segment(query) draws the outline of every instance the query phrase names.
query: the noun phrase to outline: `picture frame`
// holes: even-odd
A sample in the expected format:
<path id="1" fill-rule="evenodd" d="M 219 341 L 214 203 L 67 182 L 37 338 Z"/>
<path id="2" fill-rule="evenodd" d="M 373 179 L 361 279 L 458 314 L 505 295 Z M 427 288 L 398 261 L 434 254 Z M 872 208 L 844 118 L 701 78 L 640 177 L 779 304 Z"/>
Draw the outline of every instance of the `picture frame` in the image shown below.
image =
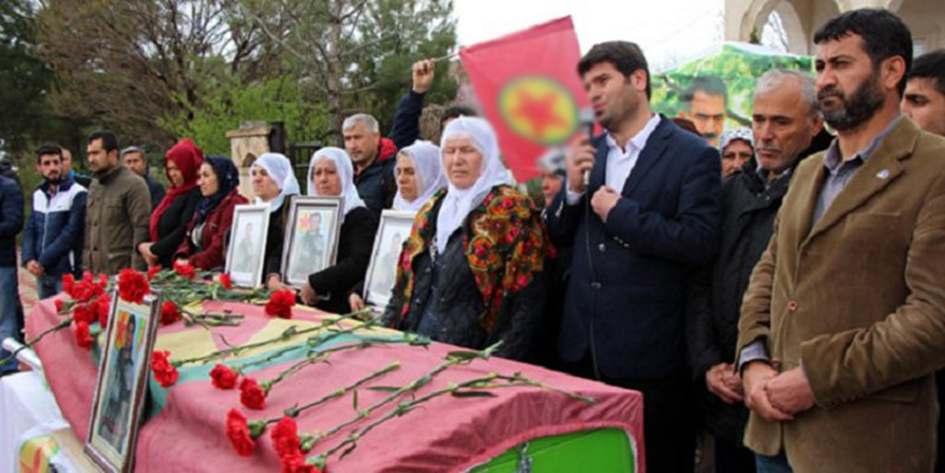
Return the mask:
<path id="1" fill-rule="evenodd" d="M 375 237 L 369 267 L 365 278 L 364 291 L 364 301 L 369 305 L 382 308 L 386 306 L 391 298 L 395 281 L 398 261 L 404 243 L 409 237 L 417 212 L 388 210 L 383 210 Z"/>
<path id="2" fill-rule="evenodd" d="M 343 202 L 342 197 L 328 197 L 294 196 L 291 200 L 285 232 L 286 238 L 283 250 L 281 269 L 283 281 L 287 286 L 299 289 L 304 285 L 310 275 L 336 264 L 338 241 L 342 222 Z"/>
<path id="3" fill-rule="evenodd" d="M 91 418 L 84 448 L 86 455 L 102 470 L 109 473 L 124 473 L 132 471 L 137 434 L 143 417 L 150 370 L 150 362 L 159 323 L 162 296 L 159 290 L 152 290 L 140 305 L 120 299 L 117 289 L 113 292 L 109 318 L 93 400 Z"/>
<path id="4" fill-rule="evenodd" d="M 268 204 L 246 204 L 235 206 L 227 251 L 225 270 L 230 276 L 233 284 L 238 287 L 251 288 L 259 287 L 262 283 L 264 265 L 270 215 L 270 209 Z"/>

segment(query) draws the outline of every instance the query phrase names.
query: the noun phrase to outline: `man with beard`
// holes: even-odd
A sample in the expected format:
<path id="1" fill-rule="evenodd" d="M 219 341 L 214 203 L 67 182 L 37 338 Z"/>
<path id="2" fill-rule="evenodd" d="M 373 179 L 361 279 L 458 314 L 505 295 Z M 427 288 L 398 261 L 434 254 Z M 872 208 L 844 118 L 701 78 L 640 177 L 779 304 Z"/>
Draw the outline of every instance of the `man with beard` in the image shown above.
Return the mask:
<path id="1" fill-rule="evenodd" d="M 909 77 L 901 105 L 904 114 L 915 121 L 918 126 L 924 130 L 945 137 L 945 50 L 938 50 L 923 55 L 915 59 L 913 66 L 909 73 Z"/>
<path id="2" fill-rule="evenodd" d="M 636 43 L 614 41 L 595 45 L 577 64 L 597 120 L 606 132 L 590 141 L 582 137 L 568 152 L 566 184 L 553 201 L 547 216 L 548 229 L 556 246 L 574 246 L 571 275 L 568 281 L 558 347 L 559 356 L 570 373 L 643 392 L 644 398 L 644 434 L 648 472 L 692 472 L 694 458 L 691 389 L 684 334 L 684 302 L 685 276 L 692 267 L 709 265 L 718 251 L 721 168 L 718 151 L 696 136 L 677 127 L 668 118 L 653 113 L 650 105 L 651 85 L 646 59 Z"/>
<path id="3" fill-rule="evenodd" d="M 887 10 L 864 9 L 847 12 L 829 21 L 815 34 L 818 101 L 826 122 L 839 134 L 827 152 L 810 157 L 798 166 L 776 222 L 773 237 L 753 273 L 741 309 L 736 367 L 741 371 L 746 402 L 751 411 L 744 441 L 755 452 L 759 471 L 807 471 L 830 472 L 869 471 L 928 472 L 934 463 L 936 404 L 933 372 L 945 366 L 945 248 L 945 140 L 922 131 L 911 121 L 900 117 L 899 105 L 912 58 L 912 36 L 902 20 Z"/>
<path id="4" fill-rule="evenodd" d="M 397 154 L 397 148 L 393 141 L 381 137 L 377 120 L 370 115 L 359 113 L 346 118 L 342 125 L 345 147 L 352 161 L 355 172 L 354 180 L 359 195 L 364 201 L 366 206 L 379 214 L 383 209 L 390 208 L 396 191 L 396 182 L 393 171 L 396 160 L 391 158 Z"/>
<path id="5" fill-rule="evenodd" d="M 121 158 L 124 165 L 129 169 L 143 178 L 148 186 L 151 198 L 152 209 L 156 209 L 167 193 L 163 185 L 155 180 L 149 175 L 150 167 L 145 154 L 141 148 L 134 146 L 121 150 Z"/>
<path id="6" fill-rule="evenodd" d="M 44 179 L 34 192 L 32 199 L 32 211 L 24 231 L 22 253 L 23 265 L 37 278 L 37 293 L 42 300 L 62 292 L 62 274 L 78 275 L 84 233 L 87 190 L 63 172 L 61 164 L 62 149 L 54 145 L 44 145 L 37 152 L 37 171 Z"/>
<path id="7" fill-rule="evenodd" d="M 83 268 L 95 274 L 102 273 L 113 275 L 127 268 L 142 270 L 146 267 L 143 257 L 135 250 L 139 244 L 147 241 L 151 210 L 150 194 L 143 179 L 119 163 L 118 137 L 107 131 L 96 131 L 89 136 L 87 149 L 88 159 L 94 178 L 89 192 L 86 219 L 85 242 L 83 248 Z"/>

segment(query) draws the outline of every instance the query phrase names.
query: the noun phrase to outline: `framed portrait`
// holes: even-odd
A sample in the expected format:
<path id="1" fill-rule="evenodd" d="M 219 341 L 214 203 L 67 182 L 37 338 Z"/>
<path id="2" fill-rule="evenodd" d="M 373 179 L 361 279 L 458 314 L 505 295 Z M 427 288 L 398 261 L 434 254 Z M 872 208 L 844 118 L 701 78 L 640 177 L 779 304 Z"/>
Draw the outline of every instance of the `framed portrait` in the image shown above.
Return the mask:
<path id="1" fill-rule="evenodd" d="M 270 210 L 267 204 L 257 205 L 238 205 L 234 207 L 234 213 L 230 231 L 230 242 L 227 252 L 225 270 L 229 274 L 234 285 L 249 288 L 254 288 L 260 286 L 262 282 L 264 264 L 270 214 Z"/>
<path id="2" fill-rule="evenodd" d="M 378 307 L 385 307 L 391 297 L 395 281 L 398 260 L 404 243 L 410 234 L 416 213 L 407 211 L 384 210 L 381 216 L 364 285 L 364 299 L 367 304 Z"/>
<path id="3" fill-rule="evenodd" d="M 143 415 L 150 370 L 150 358 L 155 341 L 160 314 L 161 296 L 157 290 L 146 296 L 142 304 L 130 303 L 121 299 L 116 291 L 113 295 L 111 308 L 93 402 L 91 418 L 85 448 L 86 455 L 103 470 L 110 473 L 122 473 L 132 471 L 137 432 Z"/>
<path id="4" fill-rule="evenodd" d="M 301 289 L 310 274 L 320 271 L 336 263 L 338 240 L 341 226 L 342 197 L 324 197 L 294 196 L 291 201 L 285 233 L 287 237 L 283 250 L 281 270 L 285 285 Z"/>

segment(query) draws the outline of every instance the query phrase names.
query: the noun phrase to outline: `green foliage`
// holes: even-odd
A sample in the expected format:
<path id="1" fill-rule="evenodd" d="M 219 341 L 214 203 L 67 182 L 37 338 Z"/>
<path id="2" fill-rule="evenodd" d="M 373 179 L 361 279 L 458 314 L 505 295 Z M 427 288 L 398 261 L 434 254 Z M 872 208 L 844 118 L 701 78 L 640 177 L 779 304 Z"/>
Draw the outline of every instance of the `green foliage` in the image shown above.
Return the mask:
<path id="1" fill-rule="evenodd" d="M 746 50 L 736 45 L 725 44 L 718 53 L 686 63 L 673 70 L 652 77 L 652 102 L 656 111 L 675 118 L 684 107 L 681 97 L 696 77 L 712 75 L 719 77 L 725 84 L 728 92 L 728 112 L 725 124 L 725 130 L 750 125 L 751 108 L 756 80 L 767 71 L 774 68 L 797 69 L 813 72 L 813 60 L 810 56 L 772 55 L 761 54 Z"/>
<path id="2" fill-rule="evenodd" d="M 289 77 L 281 77 L 244 85 L 235 79 L 227 83 L 208 85 L 201 106 L 190 111 L 162 117 L 158 121 L 158 125 L 179 138 L 190 137 L 208 154 L 230 155 L 230 140 L 226 136 L 227 131 L 238 129 L 241 123 L 248 120 L 272 122 L 280 121 L 285 123 L 290 141 L 313 140 L 325 135 L 327 128 L 327 115 L 323 106 L 305 101 L 300 87 L 295 80 Z"/>

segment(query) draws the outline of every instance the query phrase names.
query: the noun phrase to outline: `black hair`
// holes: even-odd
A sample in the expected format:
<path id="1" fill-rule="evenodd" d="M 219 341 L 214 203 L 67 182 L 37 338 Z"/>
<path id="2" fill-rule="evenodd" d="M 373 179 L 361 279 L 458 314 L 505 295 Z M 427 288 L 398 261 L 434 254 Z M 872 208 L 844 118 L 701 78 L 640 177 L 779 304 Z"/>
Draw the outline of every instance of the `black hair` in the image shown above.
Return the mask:
<path id="1" fill-rule="evenodd" d="M 440 120 L 441 127 L 447 120 L 458 118 L 463 116 L 470 117 L 477 117 L 478 115 L 476 111 L 470 107 L 463 105 L 453 105 L 444 109 L 441 115 Z"/>
<path id="2" fill-rule="evenodd" d="M 40 164 L 42 156 L 50 155 L 54 155 L 59 156 L 61 162 L 62 156 L 62 148 L 54 144 L 48 143 L 42 145 L 37 149 L 36 154 L 36 162 Z"/>
<path id="3" fill-rule="evenodd" d="M 623 76 L 628 77 L 636 71 L 642 69 L 646 75 L 646 98 L 651 99 L 651 81 L 646 58 L 641 49 L 636 43 L 625 41 L 611 41 L 594 45 L 580 60 L 577 68 L 579 76 L 583 76 L 592 68 L 601 63 L 611 63 Z"/>
<path id="4" fill-rule="evenodd" d="M 911 32 L 902 20 L 896 14 L 884 9 L 859 9 L 844 13 L 830 20 L 819 29 L 814 35 L 814 44 L 820 44 L 827 41 L 838 40 L 846 36 L 853 34 L 859 35 L 862 39 L 864 49 L 873 62 L 874 69 L 878 69 L 881 63 L 888 58 L 899 56 L 905 61 L 906 73 L 898 85 L 900 97 L 905 89 L 908 73 L 912 67 L 913 49 Z"/>
<path id="5" fill-rule="evenodd" d="M 915 59 L 908 75 L 908 80 L 915 78 L 926 78 L 932 80 L 934 88 L 940 93 L 945 95 L 945 49 L 940 49 L 922 55 Z"/>
<path id="6" fill-rule="evenodd" d="M 726 85 L 718 76 L 712 75 L 696 76 L 692 81 L 689 88 L 681 95 L 681 102 L 691 104 L 697 92 L 702 92 L 710 96 L 721 96 L 727 104 L 728 95 Z"/>
<path id="7" fill-rule="evenodd" d="M 101 140 L 103 149 L 108 153 L 114 151 L 118 151 L 119 148 L 117 136 L 113 132 L 104 130 L 99 130 L 90 134 L 87 141 L 89 145 L 96 140 Z"/>

